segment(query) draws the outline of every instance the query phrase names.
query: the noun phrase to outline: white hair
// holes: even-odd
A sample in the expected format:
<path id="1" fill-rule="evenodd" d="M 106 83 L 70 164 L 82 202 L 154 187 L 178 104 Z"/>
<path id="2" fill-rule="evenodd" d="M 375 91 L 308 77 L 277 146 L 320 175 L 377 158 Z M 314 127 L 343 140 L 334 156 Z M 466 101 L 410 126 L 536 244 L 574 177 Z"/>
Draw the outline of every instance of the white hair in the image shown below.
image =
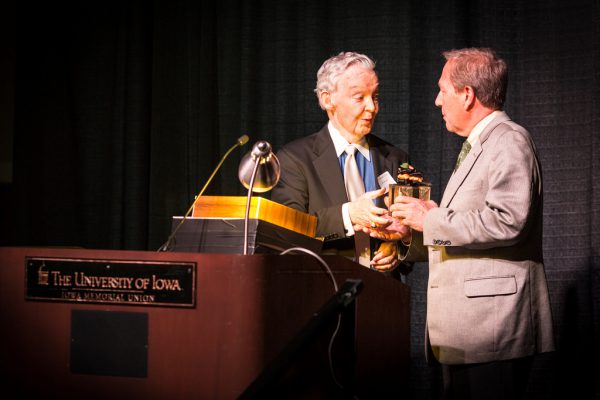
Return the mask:
<path id="1" fill-rule="evenodd" d="M 337 55 L 330 58 L 323 63 L 317 73 L 317 84 L 314 90 L 319 100 L 320 105 L 322 109 L 326 109 L 321 102 L 321 98 L 320 93 L 325 92 L 334 93 L 337 89 L 337 84 L 340 76 L 349 68 L 357 64 L 374 71 L 375 67 L 375 62 L 367 56 L 356 52 L 342 52 Z"/>

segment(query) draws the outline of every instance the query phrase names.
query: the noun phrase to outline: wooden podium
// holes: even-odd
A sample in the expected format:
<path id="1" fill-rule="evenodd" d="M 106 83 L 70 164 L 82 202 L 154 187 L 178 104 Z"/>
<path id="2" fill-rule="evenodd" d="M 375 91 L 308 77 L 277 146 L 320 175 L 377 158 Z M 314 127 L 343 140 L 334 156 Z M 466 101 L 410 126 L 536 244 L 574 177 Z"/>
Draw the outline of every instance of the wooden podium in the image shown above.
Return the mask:
<path id="1" fill-rule="evenodd" d="M 335 292 L 329 274 L 318 260 L 306 254 L 280 255 L 267 254 L 255 255 L 93 250 L 53 248 L 26 248 L 0 247 L 0 356 L 3 393 L 15 393 L 17 398 L 109 399 L 237 399 L 283 351 Z M 404 284 L 338 256 L 323 256 L 339 285 L 348 279 L 359 279 L 364 287 L 352 305 L 352 319 L 344 319 L 332 347 L 332 363 L 338 380 L 362 399 L 400 397 L 405 390 L 409 355 L 409 289 Z M 337 319 L 333 318 L 326 327 L 286 368 L 269 396 L 275 394 L 280 398 L 329 398 L 335 387 L 329 369 L 327 350 Z M 150 276 L 155 293 L 144 293 L 143 276 Z M 172 291 L 163 297 L 158 291 Z"/>
<path id="2" fill-rule="evenodd" d="M 244 221 L 247 201 L 247 197 L 239 196 L 202 196 L 196 200 L 191 217 L 182 222 L 183 217 L 173 217 L 172 232 L 178 229 L 172 248 L 175 251 L 243 254 L 244 234 Z M 315 216 L 302 212 L 261 197 L 252 197 L 249 210 L 248 235 L 248 254 L 277 253 L 292 247 L 304 247 L 317 253 L 321 251 L 323 241 L 315 238 L 317 220 Z"/>

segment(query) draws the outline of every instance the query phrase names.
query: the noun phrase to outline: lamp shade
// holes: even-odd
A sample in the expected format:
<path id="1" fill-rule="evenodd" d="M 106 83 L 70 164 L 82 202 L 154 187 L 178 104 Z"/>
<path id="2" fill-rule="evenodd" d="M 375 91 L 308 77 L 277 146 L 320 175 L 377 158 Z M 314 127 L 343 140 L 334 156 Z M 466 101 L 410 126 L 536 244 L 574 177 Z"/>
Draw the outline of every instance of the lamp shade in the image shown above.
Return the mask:
<path id="1" fill-rule="evenodd" d="M 252 186 L 252 192 L 261 193 L 269 191 L 278 183 L 280 176 L 280 166 L 279 161 L 273 152 L 270 144 L 265 141 L 259 141 L 253 146 L 252 150 L 245 155 L 240 162 L 238 173 L 239 180 L 246 189 L 250 189 L 254 170 L 256 169 Z"/>

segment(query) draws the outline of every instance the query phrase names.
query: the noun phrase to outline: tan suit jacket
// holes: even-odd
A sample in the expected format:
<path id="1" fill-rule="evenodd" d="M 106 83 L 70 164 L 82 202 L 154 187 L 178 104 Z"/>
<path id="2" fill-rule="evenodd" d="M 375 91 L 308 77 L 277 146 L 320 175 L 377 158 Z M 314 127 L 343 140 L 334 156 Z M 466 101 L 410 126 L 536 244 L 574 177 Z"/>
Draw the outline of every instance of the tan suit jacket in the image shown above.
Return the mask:
<path id="1" fill-rule="evenodd" d="M 421 260 L 423 245 L 428 249 L 429 275 L 427 293 L 427 315 L 426 344 L 442 364 L 480 363 L 521 357 L 554 350 L 553 327 L 549 298 L 542 256 L 542 215 L 543 207 L 541 171 L 534 144 L 528 132 L 502 113 L 487 126 L 459 168 L 450 178 L 439 207 L 429 211 L 425 219 L 423 235 L 415 235 L 405 260 Z"/>

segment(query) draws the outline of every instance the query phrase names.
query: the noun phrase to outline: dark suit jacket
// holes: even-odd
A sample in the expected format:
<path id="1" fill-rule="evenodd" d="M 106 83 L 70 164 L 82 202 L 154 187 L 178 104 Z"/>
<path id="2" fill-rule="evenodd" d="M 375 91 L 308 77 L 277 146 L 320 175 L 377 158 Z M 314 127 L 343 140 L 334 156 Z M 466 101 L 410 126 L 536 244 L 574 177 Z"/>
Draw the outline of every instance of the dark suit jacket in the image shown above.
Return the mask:
<path id="1" fill-rule="evenodd" d="M 278 185 L 272 190 L 271 195 L 272 200 L 303 212 L 309 213 L 317 216 L 317 236 L 323 236 L 327 240 L 342 239 L 346 237 L 342 216 L 342 204 L 348 201 L 343 178 L 335 148 L 326 125 L 320 131 L 309 136 L 298 139 L 285 145 L 277 154 L 281 167 L 281 175 Z M 369 144 L 376 178 L 387 170 L 395 180 L 400 163 L 409 161 L 406 153 L 387 142 L 369 133 L 366 138 Z M 379 204 L 383 205 L 383 198 Z"/>

